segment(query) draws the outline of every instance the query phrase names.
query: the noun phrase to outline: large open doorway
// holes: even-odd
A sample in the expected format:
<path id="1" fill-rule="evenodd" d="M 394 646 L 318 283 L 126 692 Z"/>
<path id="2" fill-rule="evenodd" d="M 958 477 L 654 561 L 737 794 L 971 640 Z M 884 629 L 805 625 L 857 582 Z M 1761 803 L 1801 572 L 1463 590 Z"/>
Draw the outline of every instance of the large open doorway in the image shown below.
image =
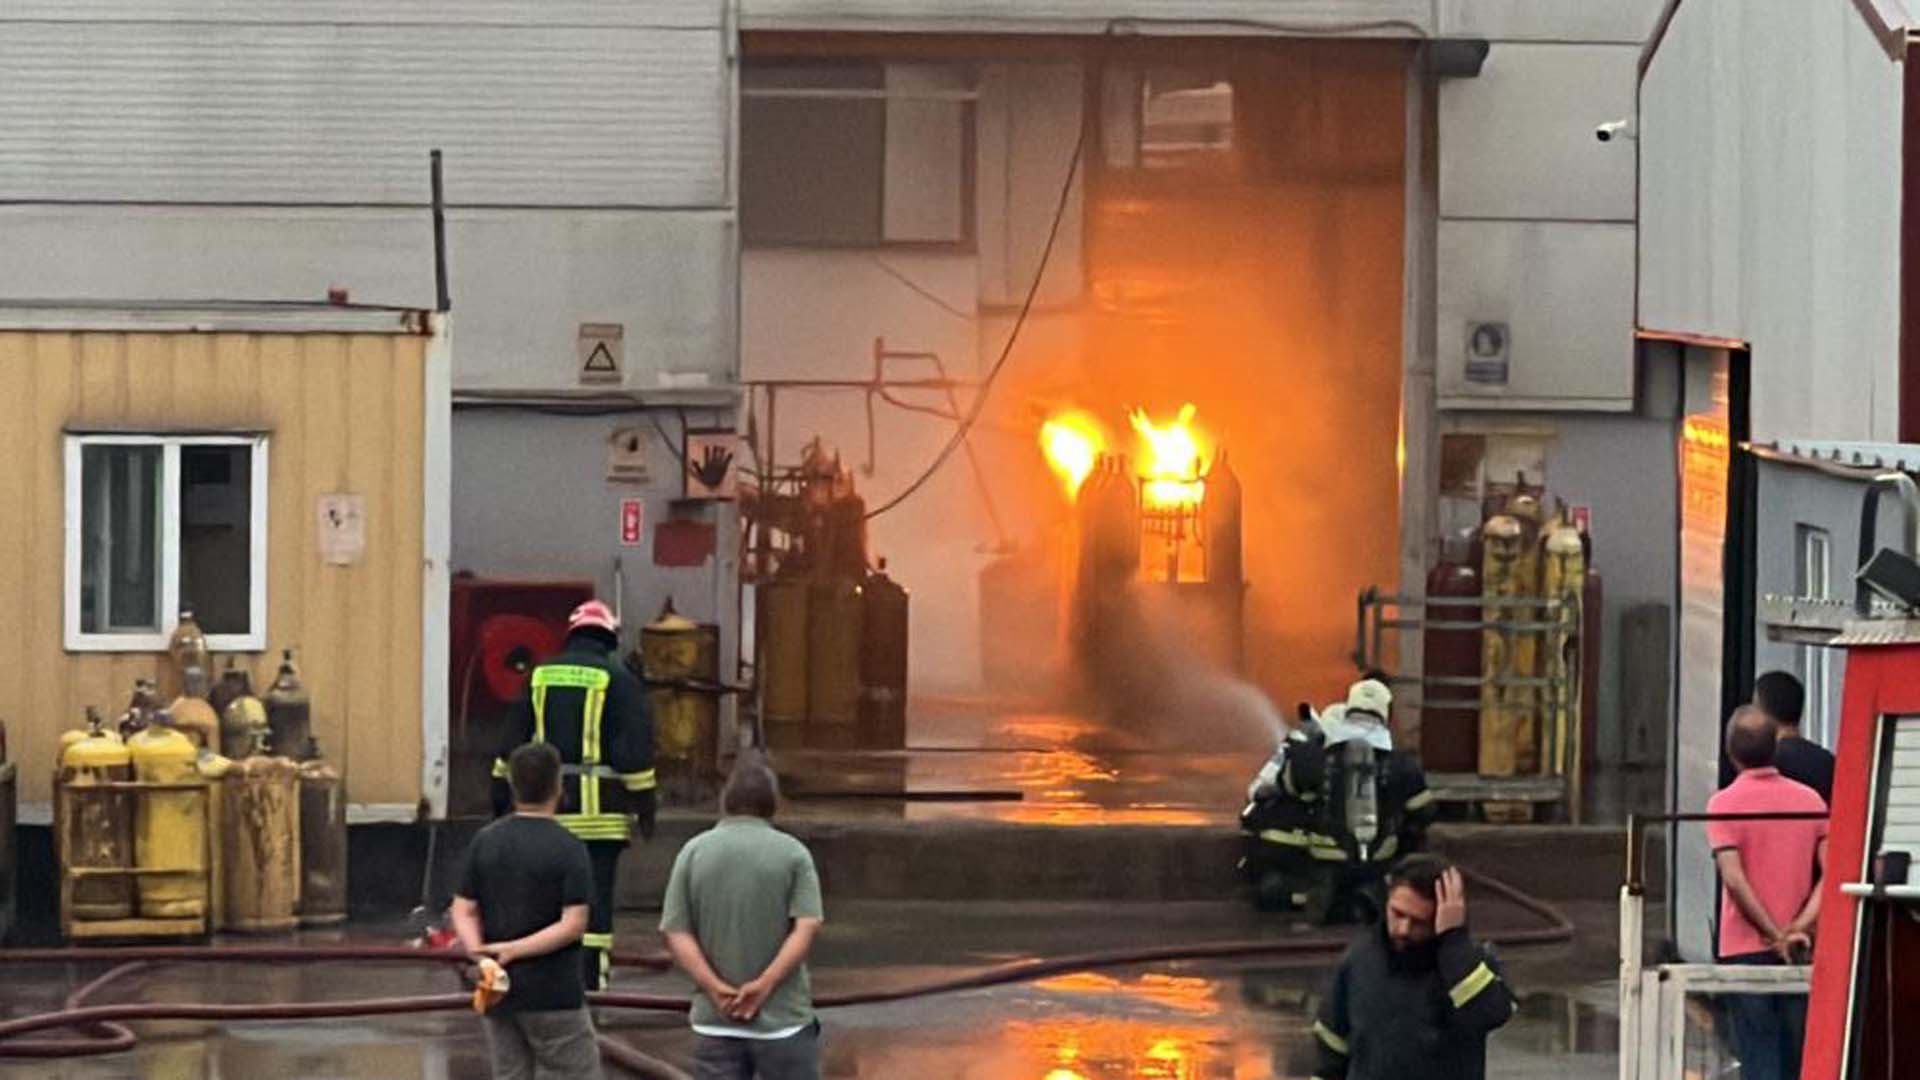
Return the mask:
<path id="1" fill-rule="evenodd" d="M 1231 813 L 1249 753 L 1271 747 L 1278 709 L 1334 699 L 1353 678 L 1354 596 L 1398 581 L 1408 72 L 1414 51 L 1403 42 L 748 35 L 742 88 L 743 372 L 754 392 L 758 470 L 797 469 L 817 436 L 829 488 L 858 492 L 866 558 L 911 592 L 909 747 L 1090 754 L 1082 770 L 1028 769 L 1042 800 L 1097 802 L 1102 793 Z M 1240 486 L 1237 603 L 1227 606 L 1233 648 L 1192 649 L 1185 622 L 1150 629 L 1125 694 L 1103 694 L 1075 667 L 1076 495 L 1089 470 L 1117 470 L 1146 499 L 1151 436 L 1183 424 L 1196 480 L 1227 458 Z M 1140 760 L 1173 751 L 1218 757 L 1217 776 L 1168 778 L 1180 799 L 1126 787 Z M 1042 429 L 1066 416 L 1083 427 L 1086 460 L 1063 481 L 1042 450 Z M 1177 557 L 1143 559 L 1137 587 L 1181 584 L 1189 573 Z M 750 550 L 746 577 L 768 584 L 793 570 Z M 950 783 L 1027 783 L 1002 772 Z"/>

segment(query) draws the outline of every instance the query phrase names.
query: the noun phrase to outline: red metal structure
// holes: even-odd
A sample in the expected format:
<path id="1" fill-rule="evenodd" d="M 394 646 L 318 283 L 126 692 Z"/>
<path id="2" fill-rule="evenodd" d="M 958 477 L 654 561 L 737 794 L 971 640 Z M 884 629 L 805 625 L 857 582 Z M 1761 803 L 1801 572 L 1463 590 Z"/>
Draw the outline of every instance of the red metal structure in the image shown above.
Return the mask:
<path id="1" fill-rule="evenodd" d="M 1842 715 L 1837 740 L 1828 861 L 1812 975 L 1802 1080 L 1883 1080 L 1920 1075 L 1920 1024 L 1911 1023 L 1911 1003 L 1920 999 L 1920 886 L 1905 884 L 1905 874 L 1896 870 L 1889 882 L 1876 869 L 1877 855 L 1908 848 L 1904 835 L 1920 817 L 1911 792 L 1920 775 L 1920 759 L 1912 751 L 1920 742 L 1920 621 L 1910 616 L 1914 597 L 1901 597 L 1902 616 L 1875 618 L 1864 581 L 1855 599 L 1855 616 L 1830 643 L 1847 651 Z M 1909 478 L 1898 474 L 1875 480 L 1862 515 L 1861 564 L 1865 566 L 1876 537 L 1875 510 L 1880 495 L 1895 490 L 1905 499 L 1907 556 L 1911 557 L 1920 533 L 1920 496 Z M 1908 1021 L 1901 1024 L 1901 1003 L 1908 1003 Z"/>

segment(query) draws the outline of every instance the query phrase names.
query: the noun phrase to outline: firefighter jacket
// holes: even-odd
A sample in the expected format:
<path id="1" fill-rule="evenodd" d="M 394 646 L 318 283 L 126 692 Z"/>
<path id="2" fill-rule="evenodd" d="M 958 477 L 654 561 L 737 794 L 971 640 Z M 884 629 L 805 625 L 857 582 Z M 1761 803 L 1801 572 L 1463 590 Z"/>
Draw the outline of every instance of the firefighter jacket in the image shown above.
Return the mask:
<path id="1" fill-rule="evenodd" d="M 508 716 L 511 747 L 530 742 L 549 742 L 560 754 L 563 764 L 563 800 L 556 820 L 582 841 L 629 841 L 637 815 L 644 834 L 651 834 L 655 806 L 654 735 L 648 695 L 637 679 L 612 655 L 612 648 L 597 631 L 577 631 L 568 637 L 561 653 L 534 668 L 526 692 Z M 493 777 L 503 781 L 508 772 L 504 755 L 494 762 Z"/>
<path id="2" fill-rule="evenodd" d="M 1343 957 L 1314 1023 L 1319 1062 L 1314 1080 L 1482 1080 L 1485 1075 L 1485 1045 L 1488 1034 L 1506 1023 L 1518 1007 L 1496 957 L 1474 944 L 1465 928 L 1456 928 L 1404 953 L 1394 948 L 1383 926 L 1377 924 L 1362 935 Z"/>
<path id="3" fill-rule="evenodd" d="M 1345 789 L 1344 763 L 1337 744 L 1330 747 L 1318 725 L 1310 722 L 1294 729 L 1255 782 L 1252 798 L 1240 817 L 1243 828 L 1267 854 L 1291 853 L 1330 863 L 1357 864 L 1364 855 L 1345 819 L 1345 801 L 1334 796 Z M 1417 756 L 1404 751 L 1374 751 L 1379 838 L 1364 854 L 1367 864 L 1382 866 L 1424 847 L 1425 834 L 1435 815 L 1434 801 Z"/>

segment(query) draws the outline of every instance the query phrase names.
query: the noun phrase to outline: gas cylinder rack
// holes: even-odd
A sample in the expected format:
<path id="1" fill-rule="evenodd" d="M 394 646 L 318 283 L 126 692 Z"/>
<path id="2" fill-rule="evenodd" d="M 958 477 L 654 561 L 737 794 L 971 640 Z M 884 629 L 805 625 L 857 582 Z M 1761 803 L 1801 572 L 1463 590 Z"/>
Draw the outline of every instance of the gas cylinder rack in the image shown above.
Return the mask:
<path id="1" fill-rule="evenodd" d="M 1440 632 L 1498 635 L 1506 639 L 1535 641 L 1542 657 L 1577 655 L 1583 633 L 1581 603 L 1554 596 L 1414 596 L 1386 593 L 1372 585 L 1359 593 L 1354 659 L 1358 669 L 1384 671 L 1395 692 L 1395 711 L 1423 713 L 1445 710 L 1482 712 L 1488 691 L 1521 693 L 1531 698 L 1540 720 L 1537 762 L 1510 775 L 1428 769 L 1427 781 L 1438 802 L 1475 805 L 1512 804 L 1558 807 L 1569 822 L 1580 822 L 1583 666 L 1578 662 L 1545 665 L 1545 674 L 1410 675 L 1396 671 L 1395 658 L 1404 654 L 1388 636 Z M 1518 610 L 1519 617 L 1502 617 L 1502 610 Z M 1402 694 L 1407 687 L 1418 688 L 1418 694 Z"/>
<path id="2" fill-rule="evenodd" d="M 81 783 L 64 782 L 56 776 L 54 784 L 54 836 L 60 885 L 60 917 L 63 936 L 69 940 L 169 937 L 206 938 L 212 930 L 210 921 L 213 874 L 211 787 L 205 780 L 177 781 L 103 780 Z M 136 859 L 125 859 L 118 865 L 74 865 L 66 850 L 66 822 L 77 820 L 89 806 L 96 820 L 131 812 L 134 804 L 146 798 L 172 794 L 195 800 L 201 821 L 201 852 L 197 866 L 139 866 Z M 74 900 L 76 890 L 84 881 L 121 880 L 132 884 L 142 879 L 198 879 L 202 899 L 198 914 L 159 917 L 134 913 L 126 917 L 90 919 L 75 917 Z"/>

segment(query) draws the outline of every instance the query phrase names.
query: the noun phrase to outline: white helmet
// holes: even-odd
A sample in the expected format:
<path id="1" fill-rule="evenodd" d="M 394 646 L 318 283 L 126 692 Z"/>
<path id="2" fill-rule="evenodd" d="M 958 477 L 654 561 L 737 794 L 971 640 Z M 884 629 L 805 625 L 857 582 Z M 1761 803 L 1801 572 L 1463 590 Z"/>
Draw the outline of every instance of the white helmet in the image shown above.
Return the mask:
<path id="1" fill-rule="evenodd" d="M 1348 717 L 1357 719 L 1358 714 L 1369 714 L 1382 724 L 1386 723 L 1390 716 L 1392 703 L 1392 692 L 1383 682 L 1373 679 L 1361 679 L 1350 686 L 1345 711 Z"/>

